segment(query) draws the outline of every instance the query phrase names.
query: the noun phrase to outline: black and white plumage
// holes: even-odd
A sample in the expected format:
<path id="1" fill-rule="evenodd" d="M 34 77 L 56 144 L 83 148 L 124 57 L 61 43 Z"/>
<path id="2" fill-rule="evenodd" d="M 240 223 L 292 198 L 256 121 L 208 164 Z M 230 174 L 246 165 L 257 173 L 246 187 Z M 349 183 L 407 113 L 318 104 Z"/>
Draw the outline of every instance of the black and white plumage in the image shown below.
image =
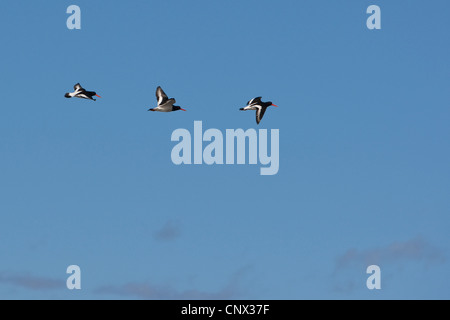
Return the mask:
<path id="1" fill-rule="evenodd" d="M 66 93 L 65 96 L 67 98 L 73 98 L 73 97 L 91 100 L 95 101 L 97 100 L 92 97 L 96 96 L 101 98 L 100 96 L 96 94 L 96 92 L 91 91 L 87 91 L 78 83 L 74 86 L 74 90 L 76 90 L 72 93 Z"/>
<path id="2" fill-rule="evenodd" d="M 262 97 L 256 97 L 248 102 L 246 107 L 239 109 L 243 111 L 252 110 L 256 110 L 256 121 L 258 125 L 261 121 L 268 107 L 273 106 L 277 107 L 279 106 L 273 104 L 271 101 L 267 102 L 262 102 Z"/>
<path id="3" fill-rule="evenodd" d="M 173 97 L 169 99 L 168 97 L 160 86 L 159 86 L 156 91 L 156 97 L 158 102 L 158 106 L 156 108 L 152 108 L 147 111 L 167 112 L 171 112 L 180 110 L 185 111 L 187 111 L 179 106 L 175 106 L 176 101 Z"/>

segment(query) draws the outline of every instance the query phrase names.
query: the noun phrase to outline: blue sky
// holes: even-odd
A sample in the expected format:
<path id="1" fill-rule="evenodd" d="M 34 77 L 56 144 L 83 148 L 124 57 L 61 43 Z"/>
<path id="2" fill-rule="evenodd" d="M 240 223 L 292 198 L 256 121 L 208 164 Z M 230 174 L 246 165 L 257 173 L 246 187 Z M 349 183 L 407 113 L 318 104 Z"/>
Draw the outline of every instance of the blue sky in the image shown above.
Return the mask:
<path id="1" fill-rule="evenodd" d="M 449 299 L 450 161 L 449 58 L 448 23 L 449 1 L 428 1 L 270 1 L 160 1 L 106 2 L 78 1 L 7 1 L 0 12 L 1 66 L 0 168 L 0 299 Z M 253 112 L 238 111 L 254 96 L 263 96 L 281 107 L 269 109 L 258 129 L 280 129 L 280 172 L 275 176 L 259 176 L 259 165 L 175 166 L 171 160 L 171 133 L 178 127 L 193 131 L 194 120 L 202 120 L 205 129 L 257 128 Z M 189 112 L 151 113 L 146 110 L 156 105 L 155 90 L 159 85 Z M 76 82 L 104 97 L 95 102 L 63 98 Z M 82 291 L 66 290 L 66 268 L 74 263 L 82 269 Z M 377 263 L 382 269 L 382 291 L 368 291 L 366 267 Z M 366 28 L 367 6 L 377 4 L 382 10 L 382 30 L 371 31 Z M 74 3 L 82 9 L 82 30 L 68 30 L 66 8 Z"/>

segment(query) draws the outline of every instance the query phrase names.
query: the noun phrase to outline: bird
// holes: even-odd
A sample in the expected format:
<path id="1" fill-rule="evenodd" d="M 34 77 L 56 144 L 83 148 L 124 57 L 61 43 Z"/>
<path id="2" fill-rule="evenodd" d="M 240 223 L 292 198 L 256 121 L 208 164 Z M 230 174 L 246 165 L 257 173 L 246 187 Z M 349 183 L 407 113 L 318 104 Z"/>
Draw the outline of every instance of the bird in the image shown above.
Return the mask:
<path id="1" fill-rule="evenodd" d="M 95 96 L 101 98 L 100 96 L 96 94 L 96 92 L 87 91 L 79 84 L 81 83 L 77 83 L 74 87 L 74 90 L 76 90 L 72 93 L 66 93 L 65 96 L 67 98 L 73 98 L 73 97 L 91 100 L 96 101 L 96 99 L 92 98 Z"/>
<path id="2" fill-rule="evenodd" d="M 175 106 L 176 100 L 173 98 L 169 98 L 160 86 L 159 85 L 156 91 L 156 97 L 158 102 L 158 106 L 156 108 L 152 108 L 147 111 L 151 111 L 156 112 L 154 111 L 163 112 L 171 112 L 180 110 L 185 111 L 187 111 L 179 106 Z"/>
<path id="3" fill-rule="evenodd" d="M 246 107 L 239 109 L 242 111 L 252 110 L 256 110 L 256 121 L 258 125 L 261 121 L 265 113 L 267 108 L 270 106 L 279 107 L 271 102 L 272 101 L 266 102 L 262 102 L 262 97 L 256 97 L 248 102 Z"/>

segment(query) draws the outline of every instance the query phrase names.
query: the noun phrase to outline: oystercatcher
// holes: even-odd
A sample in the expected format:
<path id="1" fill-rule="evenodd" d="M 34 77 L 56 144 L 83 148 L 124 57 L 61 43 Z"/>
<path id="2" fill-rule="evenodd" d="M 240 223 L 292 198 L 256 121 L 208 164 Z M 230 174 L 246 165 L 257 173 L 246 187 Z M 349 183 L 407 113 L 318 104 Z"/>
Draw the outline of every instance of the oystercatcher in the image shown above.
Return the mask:
<path id="1" fill-rule="evenodd" d="M 239 109 L 243 111 L 252 110 L 256 110 L 256 120 L 257 124 L 259 124 L 263 117 L 266 111 L 266 110 L 269 106 L 273 106 L 278 107 L 278 106 L 273 104 L 271 101 L 267 102 L 263 102 L 261 101 L 262 97 L 258 97 L 253 99 L 248 102 L 246 107 L 242 108 Z"/>
<path id="2" fill-rule="evenodd" d="M 169 99 L 168 97 L 160 86 L 159 86 L 156 91 L 156 98 L 157 96 L 158 105 L 156 108 L 152 108 L 147 111 L 169 112 L 176 111 L 180 110 L 185 111 L 187 111 L 179 106 L 175 106 L 176 100 L 172 98 Z"/>
<path id="3" fill-rule="evenodd" d="M 75 91 L 72 93 L 66 93 L 65 96 L 67 98 L 71 98 L 73 97 L 85 99 L 96 101 L 97 100 L 92 97 L 95 96 L 101 98 L 100 96 L 95 93 L 97 92 L 86 91 L 78 82 L 74 87 Z"/>

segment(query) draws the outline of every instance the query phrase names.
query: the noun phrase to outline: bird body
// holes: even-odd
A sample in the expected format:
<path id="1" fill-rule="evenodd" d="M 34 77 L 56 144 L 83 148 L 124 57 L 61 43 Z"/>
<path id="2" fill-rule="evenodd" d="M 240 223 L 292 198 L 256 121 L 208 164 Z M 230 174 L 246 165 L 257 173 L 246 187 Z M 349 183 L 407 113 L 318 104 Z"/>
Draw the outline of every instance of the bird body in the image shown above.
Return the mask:
<path id="1" fill-rule="evenodd" d="M 168 97 L 160 86 L 159 86 L 156 91 L 156 96 L 158 103 L 157 107 L 149 109 L 148 111 L 161 112 L 171 112 L 180 110 L 185 111 L 187 111 L 178 106 L 175 106 L 176 101 L 173 97 L 169 99 Z"/>
<path id="2" fill-rule="evenodd" d="M 66 93 L 65 96 L 67 98 L 73 98 L 73 97 L 91 100 L 95 101 L 97 100 L 92 97 L 96 96 L 101 98 L 100 96 L 95 93 L 97 92 L 88 91 L 83 88 L 82 87 L 78 82 L 74 87 L 74 89 L 75 91 L 71 93 Z"/>
<path id="3" fill-rule="evenodd" d="M 279 106 L 273 104 L 271 101 L 267 102 L 262 102 L 262 97 L 256 97 L 248 102 L 246 107 L 240 109 L 241 111 L 256 110 L 256 121 L 258 125 L 261 121 L 268 107 L 273 106 L 277 107 Z"/>

